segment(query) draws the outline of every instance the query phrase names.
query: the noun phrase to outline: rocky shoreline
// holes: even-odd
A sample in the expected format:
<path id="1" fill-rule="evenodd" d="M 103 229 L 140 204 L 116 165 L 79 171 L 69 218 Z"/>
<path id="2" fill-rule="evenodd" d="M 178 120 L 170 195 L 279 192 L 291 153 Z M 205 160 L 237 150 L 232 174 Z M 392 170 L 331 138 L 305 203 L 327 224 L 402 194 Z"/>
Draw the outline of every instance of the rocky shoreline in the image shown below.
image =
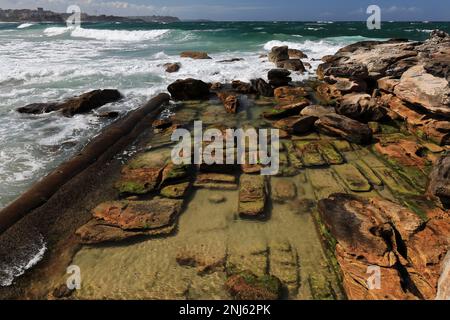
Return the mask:
<path id="1" fill-rule="evenodd" d="M 361 42 L 342 48 L 333 56 L 326 56 L 317 71 L 317 79 L 294 84 L 291 72 L 303 73 L 308 67 L 303 52 L 285 47 L 274 47 L 266 58 L 276 67 L 268 72 L 268 79 L 255 79 L 250 82 L 206 83 L 197 79 L 177 80 L 167 88 L 176 105 L 172 115 L 153 118 L 137 141 L 141 151 L 121 162 L 116 157 L 92 183 L 96 193 L 84 200 L 80 194 L 62 207 L 62 214 L 82 212 L 82 217 L 62 227 L 60 218 L 55 212 L 49 220 L 52 227 L 44 233 L 53 238 L 47 258 L 26 276 L 17 280 L 17 288 L 0 288 L 0 296 L 20 298 L 129 298 L 136 294 L 155 299 L 209 297 L 251 299 L 443 299 L 449 296 L 448 252 L 450 247 L 450 189 L 450 89 L 449 85 L 450 35 L 435 30 L 426 42 L 412 42 L 400 39 Z M 179 127 L 191 130 L 194 120 L 202 120 L 207 126 L 224 132 L 229 128 L 276 128 L 280 130 L 280 171 L 274 178 L 260 175 L 263 164 L 202 165 L 175 165 L 170 159 L 172 132 Z M 65 290 L 64 269 L 71 260 L 96 273 L 89 254 L 101 257 L 94 263 L 105 264 L 123 263 L 121 255 L 131 258 L 148 245 L 170 268 L 152 260 L 150 269 L 155 268 L 157 274 L 151 276 L 155 289 L 124 284 L 123 297 L 102 289 L 102 275 L 89 278 L 86 291 L 76 292 Z M 92 91 L 64 102 L 26 106 L 17 111 L 36 113 L 60 110 L 67 116 L 88 111 L 121 97 L 115 90 Z M 44 216 L 61 191 L 57 191 L 46 203 L 18 223 L 24 225 Z M 368 267 L 381 271 L 381 287 L 372 289 L 367 282 Z M 182 52 L 180 59 L 211 59 L 206 52 Z M 6 244 L 21 227 L 16 225 L 0 236 L 0 242 Z M 177 72 L 182 66 L 182 62 L 164 66 L 168 72 Z M 57 240 L 50 232 L 63 228 Z M 110 250 L 114 255 L 102 256 L 102 250 Z M 62 251 L 65 259 L 58 261 L 57 257 Z M 312 253 L 302 241 L 315 248 Z M 236 237 L 246 239 L 236 245 Z"/>

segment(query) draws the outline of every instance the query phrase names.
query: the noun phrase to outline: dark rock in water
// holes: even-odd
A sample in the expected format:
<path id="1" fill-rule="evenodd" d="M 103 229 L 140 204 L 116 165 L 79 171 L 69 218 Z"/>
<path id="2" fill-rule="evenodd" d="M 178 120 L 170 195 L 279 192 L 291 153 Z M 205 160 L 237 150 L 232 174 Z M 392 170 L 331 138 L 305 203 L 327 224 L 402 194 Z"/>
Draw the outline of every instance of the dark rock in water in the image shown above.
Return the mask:
<path id="1" fill-rule="evenodd" d="M 445 155 L 447 156 L 443 156 L 436 162 L 430 175 L 429 189 L 429 193 L 440 200 L 443 206 L 450 209 L 450 155 Z"/>
<path id="2" fill-rule="evenodd" d="M 59 104 L 57 103 L 33 103 L 17 109 L 18 113 L 36 114 L 47 113 L 59 110 Z"/>
<path id="3" fill-rule="evenodd" d="M 278 121 L 274 124 L 274 127 L 283 130 L 287 131 L 289 133 L 300 134 L 304 134 L 310 132 L 314 128 L 314 124 L 318 118 L 313 116 L 294 116 L 292 117 L 285 118 Z"/>
<path id="4" fill-rule="evenodd" d="M 342 97 L 339 105 L 335 108 L 337 113 L 348 117 L 352 119 L 360 121 L 365 123 L 373 121 L 380 121 L 386 116 L 387 112 L 383 107 L 378 104 L 376 99 L 370 97 L 370 95 L 362 93 L 352 93 Z"/>
<path id="5" fill-rule="evenodd" d="M 103 118 L 108 118 L 112 119 L 113 118 L 117 118 L 120 114 L 119 112 L 115 111 L 107 111 L 109 112 L 104 112 L 97 114 L 98 117 Z"/>
<path id="6" fill-rule="evenodd" d="M 332 66 L 325 69 L 324 72 L 324 76 L 331 76 L 348 78 L 357 79 L 361 79 L 363 80 L 367 78 L 369 74 L 366 66 L 362 64 L 346 64 L 344 65 Z"/>
<path id="7" fill-rule="evenodd" d="M 274 93 L 274 90 L 271 85 L 270 85 L 264 80 L 260 78 L 259 79 L 251 80 L 251 84 L 253 88 L 253 90 L 257 92 L 260 96 L 267 97 L 273 97 Z"/>
<path id="8" fill-rule="evenodd" d="M 238 300 L 277 300 L 281 298 L 282 292 L 282 283 L 277 277 L 270 275 L 265 275 L 259 277 L 248 271 L 243 271 L 229 277 L 225 285 L 227 289 L 234 298 Z"/>
<path id="9" fill-rule="evenodd" d="M 239 100 L 237 96 L 231 93 L 227 92 L 219 92 L 221 93 L 217 93 L 217 95 L 224 105 L 225 109 L 228 113 L 236 113 L 239 107 Z"/>
<path id="10" fill-rule="evenodd" d="M 247 83 L 237 80 L 233 81 L 232 82 L 232 88 L 237 92 L 243 94 L 250 94 L 255 93 L 255 91 L 250 83 Z"/>
<path id="11" fill-rule="evenodd" d="M 72 116 L 76 114 L 85 113 L 109 103 L 120 100 L 122 97 L 119 91 L 111 89 L 107 89 L 103 90 L 97 90 L 91 91 L 76 97 L 71 98 L 61 103 L 45 103 L 31 104 L 21 108 L 17 109 L 18 112 L 23 113 L 37 114 L 55 111 L 61 111 L 66 116 Z"/>
<path id="12" fill-rule="evenodd" d="M 268 74 L 269 84 L 275 87 L 287 86 L 292 80 L 292 78 L 288 76 L 292 73 L 291 72 L 285 69 L 271 69 Z"/>
<path id="13" fill-rule="evenodd" d="M 304 59 L 309 57 L 305 54 L 305 53 L 300 50 L 296 49 L 288 49 L 288 54 L 291 60 L 292 59 Z"/>
<path id="14" fill-rule="evenodd" d="M 269 61 L 276 63 L 279 61 L 287 60 L 289 59 L 288 48 L 287 46 L 283 46 L 279 47 L 273 47 L 268 55 Z"/>
<path id="15" fill-rule="evenodd" d="M 315 124 L 318 129 L 322 132 L 334 136 L 339 136 L 351 142 L 359 144 L 367 144 L 371 142 L 372 138 L 372 132 L 369 126 L 361 123 L 357 121 L 341 115 L 335 114 L 331 114 L 320 117 L 319 119 Z"/>
<path id="16" fill-rule="evenodd" d="M 164 64 L 164 67 L 166 72 L 171 73 L 178 72 L 181 67 L 181 64 L 179 63 L 166 63 L 168 64 Z"/>
<path id="17" fill-rule="evenodd" d="M 209 57 L 207 52 L 189 51 L 185 51 L 180 54 L 180 57 L 184 58 L 199 59 L 211 59 L 213 58 Z"/>
<path id="18" fill-rule="evenodd" d="M 283 68 L 289 70 L 303 72 L 307 71 L 306 70 L 301 60 L 299 59 L 290 59 L 286 60 L 283 60 L 276 62 L 277 68 Z"/>
<path id="19" fill-rule="evenodd" d="M 208 84 L 200 80 L 193 79 L 189 78 L 184 80 L 178 80 L 168 86 L 168 90 L 174 100 L 199 100 L 208 99 L 210 93 Z"/>
<path id="20" fill-rule="evenodd" d="M 244 59 L 242 58 L 233 58 L 231 59 L 230 59 L 218 61 L 218 63 L 231 63 L 235 62 L 244 61 Z"/>

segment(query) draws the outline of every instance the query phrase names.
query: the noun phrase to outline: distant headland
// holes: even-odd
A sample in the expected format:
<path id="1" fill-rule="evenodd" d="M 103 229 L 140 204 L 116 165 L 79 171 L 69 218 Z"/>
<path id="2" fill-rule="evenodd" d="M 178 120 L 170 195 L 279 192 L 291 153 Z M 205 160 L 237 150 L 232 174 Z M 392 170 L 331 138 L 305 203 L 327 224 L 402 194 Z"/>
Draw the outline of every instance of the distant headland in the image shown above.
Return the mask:
<path id="1" fill-rule="evenodd" d="M 42 9 L 44 8 L 37 8 L 36 10 L 26 9 L 0 9 L 0 22 L 45 22 L 64 23 L 71 14 L 65 13 L 59 13 Z M 169 16 L 146 16 L 124 17 L 108 15 L 89 15 L 85 13 L 81 13 L 81 20 L 84 22 L 146 22 L 165 23 L 180 22 L 180 18 Z"/>

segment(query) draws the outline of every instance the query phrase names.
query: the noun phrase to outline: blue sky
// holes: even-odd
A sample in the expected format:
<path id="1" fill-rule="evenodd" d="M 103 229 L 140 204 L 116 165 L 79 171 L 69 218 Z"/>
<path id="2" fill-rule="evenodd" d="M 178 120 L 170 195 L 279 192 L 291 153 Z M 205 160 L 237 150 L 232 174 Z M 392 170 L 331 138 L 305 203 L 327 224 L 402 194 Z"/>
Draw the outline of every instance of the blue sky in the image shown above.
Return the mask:
<path id="1" fill-rule="evenodd" d="M 379 5 L 382 9 L 382 20 L 431 20 L 450 21 L 450 0 L 373 0 L 369 1 L 363 0 L 298 0 L 294 1 L 282 0 L 218 0 L 214 1 L 210 0 L 0 0 L 0 8 L 34 8 L 40 6 L 50 10 L 63 11 L 71 4 L 77 4 L 86 12 L 93 14 L 136 15 L 147 15 L 154 14 L 178 16 L 183 19 L 240 20 L 362 20 L 367 19 L 366 8 L 372 4 Z"/>

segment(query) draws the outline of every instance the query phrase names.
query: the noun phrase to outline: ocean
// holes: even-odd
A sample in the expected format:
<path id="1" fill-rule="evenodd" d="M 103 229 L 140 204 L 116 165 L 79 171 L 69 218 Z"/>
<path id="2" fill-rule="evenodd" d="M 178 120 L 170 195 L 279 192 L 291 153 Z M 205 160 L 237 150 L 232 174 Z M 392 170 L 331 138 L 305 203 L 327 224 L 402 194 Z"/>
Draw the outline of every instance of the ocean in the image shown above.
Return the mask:
<path id="1" fill-rule="evenodd" d="M 224 82 L 234 80 L 248 81 L 259 77 L 266 78 L 267 71 L 273 68 L 273 64 L 260 59 L 260 55 L 268 52 L 273 46 L 285 45 L 305 52 L 312 67 L 307 73 L 294 75 L 294 81 L 313 77 L 322 56 L 333 54 L 340 48 L 353 42 L 372 39 L 407 38 L 411 40 L 425 40 L 433 29 L 439 28 L 450 33 L 450 22 L 384 22 L 381 30 L 367 30 L 365 22 L 319 22 L 217 22 L 157 24 L 115 23 L 82 24 L 80 29 L 68 29 L 64 25 L 41 24 L 0 23 L 0 209 L 12 201 L 33 184 L 62 162 L 78 152 L 88 141 L 113 120 L 96 117 L 95 112 L 67 118 L 57 113 L 38 115 L 25 115 L 17 113 L 15 109 L 30 103 L 45 102 L 64 99 L 93 89 L 112 88 L 120 90 L 125 98 L 119 102 L 104 106 L 99 111 L 119 111 L 122 115 L 139 106 L 155 94 L 166 90 L 168 84 L 178 79 L 191 77 L 210 82 Z M 0 285 L 10 285 L 14 278 L 37 261 L 45 249 L 45 242 L 27 249 L 23 261 L 19 261 L 13 266 L 0 266 Z M 180 59 L 179 53 L 186 50 L 208 51 L 213 60 L 200 60 Z M 178 73 L 168 74 L 161 65 L 169 62 L 181 62 L 182 66 Z M 231 63 L 219 62 L 231 58 L 241 58 L 244 60 Z"/>

